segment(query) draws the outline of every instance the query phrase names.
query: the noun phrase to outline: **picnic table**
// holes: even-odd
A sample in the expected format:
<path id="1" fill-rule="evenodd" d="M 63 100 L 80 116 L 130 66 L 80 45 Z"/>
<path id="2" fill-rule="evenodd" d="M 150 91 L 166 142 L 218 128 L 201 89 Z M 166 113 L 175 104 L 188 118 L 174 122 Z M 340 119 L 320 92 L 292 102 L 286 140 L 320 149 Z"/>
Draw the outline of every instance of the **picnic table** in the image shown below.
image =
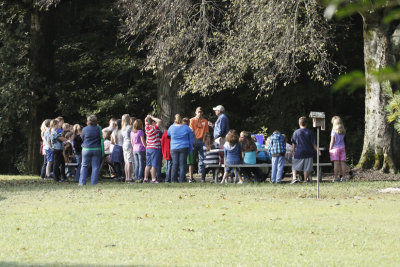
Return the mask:
<path id="1" fill-rule="evenodd" d="M 266 168 L 266 173 L 268 173 L 270 168 L 272 168 L 272 164 L 270 163 L 260 163 L 256 164 L 220 164 L 206 165 L 205 167 L 213 170 L 213 179 L 216 184 L 218 181 L 218 169 L 228 167 L 233 169 L 234 170 L 235 178 L 236 182 L 238 180 L 238 176 L 237 173 L 239 168 Z M 322 167 L 328 167 L 332 166 L 332 165 L 331 161 L 327 163 L 319 163 L 319 169 L 320 177 L 317 178 L 321 181 L 322 175 Z M 210 150 L 210 152 L 222 152 L 225 150 L 223 149 L 212 149 L 214 150 Z M 292 167 L 292 163 L 286 163 L 285 162 L 284 167 Z M 267 148 L 261 148 L 257 150 L 267 152 Z M 319 148 L 320 151 L 324 151 L 326 149 L 322 147 L 323 148 Z M 313 163 L 313 167 L 317 167 L 317 163 Z"/>

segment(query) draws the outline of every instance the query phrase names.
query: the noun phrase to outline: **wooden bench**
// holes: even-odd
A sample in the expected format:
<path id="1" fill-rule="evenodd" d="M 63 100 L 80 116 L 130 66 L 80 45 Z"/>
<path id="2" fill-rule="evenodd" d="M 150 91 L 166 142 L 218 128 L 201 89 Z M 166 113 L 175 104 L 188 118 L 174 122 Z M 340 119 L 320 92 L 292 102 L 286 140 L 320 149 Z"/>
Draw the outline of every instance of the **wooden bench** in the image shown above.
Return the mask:
<path id="1" fill-rule="evenodd" d="M 224 168 L 227 167 L 232 168 L 234 169 L 235 177 L 236 181 L 238 178 L 237 173 L 237 169 L 240 168 L 267 168 L 267 173 L 269 172 L 269 168 L 272 168 L 272 164 L 268 163 L 262 163 L 260 164 L 234 164 L 206 165 L 205 168 L 208 168 L 213 169 L 213 178 L 215 183 L 218 183 L 218 174 L 217 170 L 220 168 Z M 320 175 L 319 179 L 321 179 L 322 169 L 322 167 L 325 167 L 332 166 L 332 163 L 328 162 L 330 163 L 319 163 L 320 171 Z M 292 163 L 286 163 L 285 162 L 284 167 L 292 167 Z M 316 167 L 318 163 L 313 163 L 313 166 Z"/>

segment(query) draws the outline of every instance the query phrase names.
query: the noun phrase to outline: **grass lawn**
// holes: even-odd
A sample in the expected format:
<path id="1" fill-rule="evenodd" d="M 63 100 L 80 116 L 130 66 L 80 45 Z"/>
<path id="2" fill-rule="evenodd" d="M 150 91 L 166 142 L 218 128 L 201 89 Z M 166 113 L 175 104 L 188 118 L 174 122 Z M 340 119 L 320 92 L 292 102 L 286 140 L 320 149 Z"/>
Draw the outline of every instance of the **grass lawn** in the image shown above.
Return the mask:
<path id="1" fill-rule="evenodd" d="M 56 265 L 79 266 L 130 266 L 187 265 L 302 266 L 400 266 L 400 194 L 380 194 L 377 189 L 400 186 L 400 182 L 373 182 L 323 183 L 321 187 L 321 200 L 316 200 L 315 184 L 276 185 L 266 184 L 225 185 L 213 184 L 127 184 L 112 182 L 103 182 L 96 186 L 79 187 L 73 183 L 62 184 L 27 176 L 0 176 L 0 266 L 52 266 Z"/>

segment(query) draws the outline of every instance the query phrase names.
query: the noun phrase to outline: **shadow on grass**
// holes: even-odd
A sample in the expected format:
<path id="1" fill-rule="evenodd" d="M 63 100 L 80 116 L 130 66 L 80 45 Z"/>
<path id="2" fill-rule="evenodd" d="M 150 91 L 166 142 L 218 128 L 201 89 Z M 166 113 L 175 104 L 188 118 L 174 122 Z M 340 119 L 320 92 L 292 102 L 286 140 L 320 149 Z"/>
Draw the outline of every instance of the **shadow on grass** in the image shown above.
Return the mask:
<path id="1" fill-rule="evenodd" d="M 132 264 L 114 264 L 110 265 L 104 264 L 80 264 L 62 263 L 58 262 L 54 263 L 45 263 L 47 264 L 39 263 L 34 263 L 36 264 L 29 263 L 9 262 L 4 261 L 0 261 L 0 266 L 15 266 L 20 267 L 37 266 L 41 266 L 45 267 L 56 266 L 76 267 L 92 267 L 90 266 L 99 267 L 119 266 L 156 266 L 154 265 Z"/>

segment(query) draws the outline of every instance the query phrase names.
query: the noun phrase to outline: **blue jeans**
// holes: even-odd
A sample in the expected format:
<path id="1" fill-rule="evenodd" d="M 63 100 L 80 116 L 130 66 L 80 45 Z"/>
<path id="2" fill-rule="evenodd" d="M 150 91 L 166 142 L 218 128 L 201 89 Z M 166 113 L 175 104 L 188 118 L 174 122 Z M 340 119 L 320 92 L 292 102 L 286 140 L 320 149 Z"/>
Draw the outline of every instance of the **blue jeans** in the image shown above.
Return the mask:
<path id="1" fill-rule="evenodd" d="M 179 182 L 184 182 L 185 180 L 186 169 L 187 161 L 187 157 L 189 152 L 189 148 L 180 148 L 182 149 L 177 149 L 171 150 L 172 166 L 172 175 L 171 173 L 172 178 L 172 182 L 176 182 L 177 180 L 178 166 L 179 168 Z"/>
<path id="2" fill-rule="evenodd" d="M 101 150 L 83 150 L 82 153 L 82 164 L 79 182 L 79 184 L 85 185 L 88 174 L 89 163 L 92 167 L 91 180 L 91 184 L 94 185 L 98 183 L 99 173 L 99 169 L 101 162 L 102 158 L 102 154 Z"/>
<path id="3" fill-rule="evenodd" d="M 194 142 L 194 155 L 197 151 L 198 153 L 198 173 L 201 174 L 201 179 L 204 180 L 205 180 L 205 174 L 204 155 L 204 145 L 205 145 L 203 141 L 195 139 Z"/>
<path id="4" fill-rule="evenodd" d="M 166 168 L 165 167 L 166 175 L 165 182 L 170 182 L 171 180 L 172 163 L 172 160 L 165 160 Z"/>
<path id="5" fill-rule="evenodd" d="M 75 178 L 76 182 L 79 182 L 81 169 L 82 163 L 82 154 L 76 154 L 75 157 L 76 155 L 76 160 L 78 164 L 77 167 L 76 173 L 75 174 Z"/>
<path id="6" fill-rule="evenodd" d="M 144 171 L 146 163 L 145 162 L 145 151 L 135 151 L 133 152 L 134 156 L 134 159 L 135 167 L 134 171 L 136 179 L 136 180 L 140 180 L 144 178 Z"/>
<path id="7" fill-rule="evenodd" d="M 279 156 L 277 157 L 273 156 L 271 162 L 272 160 L 272 167 L 271 182 L 273 183 L 278 182 L 276 183 L 280 183 L 282 179 L 283 169 L 284 169 L 285 157 L 283 156 Z"/>

